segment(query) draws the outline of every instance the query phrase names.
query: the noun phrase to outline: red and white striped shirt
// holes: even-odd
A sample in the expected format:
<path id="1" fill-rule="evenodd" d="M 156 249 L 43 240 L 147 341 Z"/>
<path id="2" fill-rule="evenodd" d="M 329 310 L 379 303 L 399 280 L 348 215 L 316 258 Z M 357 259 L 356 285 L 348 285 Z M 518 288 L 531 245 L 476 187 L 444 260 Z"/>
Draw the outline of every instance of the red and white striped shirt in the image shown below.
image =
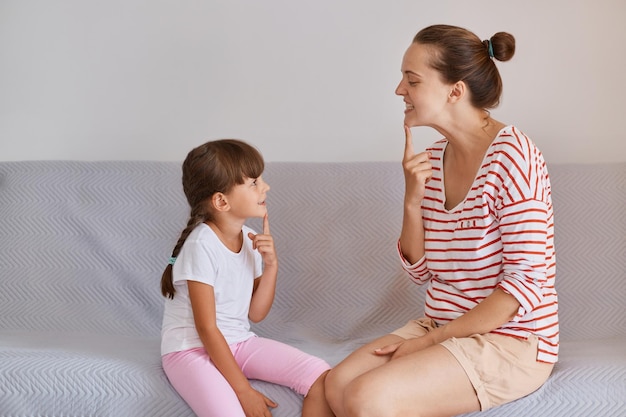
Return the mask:
<path id="1" fill-rule="evenodd" d="M 515 127 L 509 126 L 501 130 L 490 146 L 465 200 L 451 210 L 445 209 L 445 194 L 443 176 L 443 156 L 448 140 L 437 141 L 429 150 L 432 154 L 433 176 L 427 184 L 422 210 L 425 233 L 425 256 L 412 266 L 406 263 L 398 246 L 403 265 L 413 281 L 419 284 L 428 283 L 425 304 L 425 314 L 441 326 L 471 309 L 498 288 L 514 296 L 520 304 L 516 318 L 492 332 L 522 338 L 534 333 L 539 338 L 538 361 L 553 363 L 557 361 L 559 338 L 557 294 L 555 288 L 554 220 L 549 177 L 543 156 L 530 139 Z"/>

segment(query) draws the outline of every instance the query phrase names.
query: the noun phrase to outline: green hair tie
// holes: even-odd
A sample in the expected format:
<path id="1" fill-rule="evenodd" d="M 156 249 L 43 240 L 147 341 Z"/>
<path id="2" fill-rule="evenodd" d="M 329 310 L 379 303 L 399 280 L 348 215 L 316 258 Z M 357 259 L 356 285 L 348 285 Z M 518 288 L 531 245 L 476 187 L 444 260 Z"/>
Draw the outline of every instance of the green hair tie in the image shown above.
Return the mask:
<path id="1" fill-rule="evenodd" d="M 177 258 L 175 257 L 170 257 L 168 261 L 169 266 L 170 265 L 174 265 L 175 262 Z"/>

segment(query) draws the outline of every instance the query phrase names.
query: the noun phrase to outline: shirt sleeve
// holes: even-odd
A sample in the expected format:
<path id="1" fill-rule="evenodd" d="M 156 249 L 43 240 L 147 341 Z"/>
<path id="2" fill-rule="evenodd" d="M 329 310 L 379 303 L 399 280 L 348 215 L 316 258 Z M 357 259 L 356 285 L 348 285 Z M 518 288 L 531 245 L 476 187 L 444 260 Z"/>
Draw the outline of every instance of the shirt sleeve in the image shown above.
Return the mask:
<path id="1" fill-rule="evenodd" d="M 500 224 L 503 252 L 503 278 L 498 287 L 515 297 L 520 304 L 518 315 L 520 317 L 540 305 L 543 299 L 543 287 L 547 282 L 546 247 L 547 243 L 548 211 L 545 203 L 537 200 L 525 200 L 503 208 L 500 212 Z"/>
<path id="2" fill-rule="evenodd" d="M 499 221 L 503 253 L 503 279 L 497 286 L 517 299 L 520 304 L 517 319 L 541 304 L 543 300 L 544 287 L 547 283 L 547 262 L 546 258 L 551 218 L 550 186 L 543 158 L 535 146 L 524 137 L 519 136 L 512 149 L 502 149 L 494 167 L 492 183 L 496 184 L 497 196 L 493 208 Z M 511 143 L 503 145 L 511 147 Z"/>
<path id="3" fill-rule="evenodd" d="M 195 281 L 214 286 L 217 274 L 217 268 L 216 255 L 211 248 L 209 243 L 203 240 L 188 240 L 184 244 L 178 256 L 174 265 L 173 276 L 173 281 L 175 284 L 184 281 Z"/>
<path id="4" fill-rule="evenodd" d="M 402 253 L 401 245 L 399 239 L 397 245 L 397 250 L 401 263 L 402 268 L 407 272 L 411 280 L 415 283 L 421 285 L 427 282 L 432 276 L 428 269 L 425 255 L 419 260 L 415 264 L 410 264 L 405 258 Z"/>

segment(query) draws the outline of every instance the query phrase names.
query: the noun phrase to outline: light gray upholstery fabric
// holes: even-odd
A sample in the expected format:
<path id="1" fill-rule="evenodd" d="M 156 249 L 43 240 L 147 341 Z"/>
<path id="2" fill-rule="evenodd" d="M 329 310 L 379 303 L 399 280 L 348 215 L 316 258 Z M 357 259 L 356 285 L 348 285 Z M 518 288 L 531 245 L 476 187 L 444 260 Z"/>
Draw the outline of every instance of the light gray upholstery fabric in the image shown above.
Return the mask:
<path id="1" fill-rule="evenodd" d="M 180 163 L 164 162 L 113 161 L 107 162 L 36 161 L 0 163 L 0 417 L 44 416 L 194 416 L 170 385 L 160 366 L 159 339 L 163 300 L 159 291 L 159 278 L 188 214 L 180 183 Z M 395 247 L 401 224 L 403 181 L 400 164 L 388 162 L 330 163 L 274 163 L 268 163 L 264 176 L 272 188 L 267 199 L 271 225 L 281 263 L 275 304 L 268 318 L 253 329 L 259 334 L 286 342 L 336 363 L 356 347 L 422 314 L 423 289 L 411 283 L 399 267 Z M 479 415 L 488 416 L 625 416 L 626 382 L 626 197 L 626 164 L 550 166 L 556 222 L 557 272 L 561 322 L 561 359 L 547 385 L 528 397 Z M 286 389 L 257 381 L 253 383 L 281 405 L 274 412 L 275 417 L 300 416 L 301 397 Z M 250 223 L 260 230 L 260 221 Z"/>

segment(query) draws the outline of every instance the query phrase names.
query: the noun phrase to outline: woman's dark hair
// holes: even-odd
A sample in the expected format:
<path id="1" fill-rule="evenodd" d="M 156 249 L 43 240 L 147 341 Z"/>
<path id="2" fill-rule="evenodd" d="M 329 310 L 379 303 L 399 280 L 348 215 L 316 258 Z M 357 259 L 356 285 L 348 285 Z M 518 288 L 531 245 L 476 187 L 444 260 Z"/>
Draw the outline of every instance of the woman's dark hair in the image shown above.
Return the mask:
<path id="1" fill-rule="evenodd" d="M 502 91 L 502 81 L 498 70 L 492 58 L 501 61 L 508 61 L 513 57 L 515 50 L 515 39 L 511 34 L 504 32 L 498 32 L 488 40 L 481 41 L 475 34 L 463 28 L 447 25 L 433 25 L 420 30 L 412 41 L 419 44 L 431 46 L 433 51 L 432 58 L 429 65 L 440 73 L 444 81 L 452 84 L 462 80 L 467 85 L 471 95 L 471 102 L 475 107 L 485 109 L 495 108 L 499 104 Z"/>
<path id="2" fill-rule="evenodd" d="M 207 203 L 216 192 L 227 193 L 236 185 L 243 184 L 246 178 L 259 178 L 264 171 L 264 161 L 258 150 L 252 146 L 242 141 L 233 139 L 224 139 L 208 142 L 190 151 L 182 164 L 182 180 L 183 190 L 190 207 L 190 215 L 187 225 L 181 234 L 172 252 L 172 258 L 177 257 L 187 237 L 198 224 L 212 219 L 212 214 Z M 161 281 L 161 291 L 164 296 L 173 299 L 175 292 L 172 277 L 172 265 L 168 264 L 163 273 Z"/>

